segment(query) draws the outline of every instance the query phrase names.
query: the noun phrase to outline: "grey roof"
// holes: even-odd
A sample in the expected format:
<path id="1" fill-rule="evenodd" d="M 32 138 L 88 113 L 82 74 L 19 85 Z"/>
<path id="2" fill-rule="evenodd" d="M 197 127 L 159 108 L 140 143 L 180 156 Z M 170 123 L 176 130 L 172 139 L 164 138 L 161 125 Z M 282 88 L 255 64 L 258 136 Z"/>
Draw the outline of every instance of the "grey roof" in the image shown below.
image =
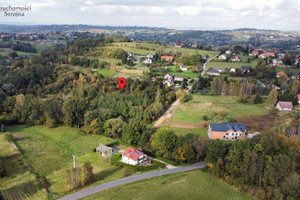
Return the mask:
<path id="1" fill-rule="evenodd" d="M 108 151 L 112 150 L 112 148 L 104 145 L 100 143 L 98 147 L 96 149 L 97 151 L 106 152 L 110 152 Z"/>
<path id="2" fill-rule="evenodd" d="M 244 70 L 250 70 L 251 68 L 251 66 L 242 66 L 241 68 Z"/>
<path id="3" fill-rule="evenodd" d="M 235 123 L 211 123 L 210 126 L 212 131 L 223 132 L 227 132 L 229 130 L 239 131 L 239 130 L 243 132 L 247 131 L 246 130 L 246 126 L 245 124 Z"/>

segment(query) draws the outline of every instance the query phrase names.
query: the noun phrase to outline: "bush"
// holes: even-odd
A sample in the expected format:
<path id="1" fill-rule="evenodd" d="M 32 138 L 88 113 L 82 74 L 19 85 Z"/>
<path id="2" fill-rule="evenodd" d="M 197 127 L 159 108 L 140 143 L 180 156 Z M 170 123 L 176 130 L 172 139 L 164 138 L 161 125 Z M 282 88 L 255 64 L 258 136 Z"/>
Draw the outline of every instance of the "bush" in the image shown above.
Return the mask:
<path id="1" fill-rule="evenodd" d="M 130 173 L 130 169 L 128 167 L 124 167 L 123 170 L 123 177 L 127 177 Z"/>
<path id="2" fill-rule="evenodd" d="M 4 136 L 4 140 L 8 142 L 12 142 L 13 141 L 13 137 L 12 133 L 8 132 L 9 133 L 5 133 Z"/>

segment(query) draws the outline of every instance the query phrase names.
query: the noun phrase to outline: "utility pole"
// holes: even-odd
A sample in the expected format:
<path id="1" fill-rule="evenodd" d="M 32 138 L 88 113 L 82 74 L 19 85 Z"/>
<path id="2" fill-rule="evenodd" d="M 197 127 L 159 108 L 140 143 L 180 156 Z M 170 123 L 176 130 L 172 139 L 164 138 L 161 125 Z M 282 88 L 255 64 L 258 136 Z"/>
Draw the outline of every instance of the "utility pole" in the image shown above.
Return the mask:
<path id="1" fill-rule="evenodd" d="M 77 168 L 76 167 L 75 160 L 76 156 L 73 154 L 72 153 L 73 161 L 73 169 Z"/>

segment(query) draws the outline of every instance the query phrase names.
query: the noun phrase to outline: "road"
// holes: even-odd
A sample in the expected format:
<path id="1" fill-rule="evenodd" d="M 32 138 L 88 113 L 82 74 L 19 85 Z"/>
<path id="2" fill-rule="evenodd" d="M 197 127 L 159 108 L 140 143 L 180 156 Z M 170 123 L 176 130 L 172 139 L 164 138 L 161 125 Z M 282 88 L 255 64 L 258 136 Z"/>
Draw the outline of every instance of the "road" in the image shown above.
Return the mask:
<path id="1" fill-rule="evenodd" d="M 201 74 L 202 78 L 204 76 L 205 72 L 207 69 L 206 68 L 206 64 L 210 62 L 212 60 L 216 58 L 218 56 L 215 56 L 211 58 L 203 65 L 203 72 Z"/>
<path id="2" fill-rule="evenodd" d="M 176 107 L 177 106 L 179 105 L 180 101 L 180 99 L 177 99 L 164 114 L 156 121 L 153 127 L 156 128 L 160 127 L 163 123 L 165 120 L 166 119 L 171 117 L 171 113 Z"/>
<path id="3" fill-rule="evenodd" d="M 138 175 L 120 179 L 102 184 L 89 188 L 80 191 L 66 196 L 58 200 L 73 200 L 80 199 L 87 196 L 97 193 L 101 191 L 115 187 L 121 185 L 141 180 L 160 176 L 165 175 L 178 173 L 193 170 L 202 168 L 206 166 L 206 164 L 204 163 L 197 163 L 197 164 L 181 167 L 171 169 L 167 169 L 156 171 L 146 173 Z"/>

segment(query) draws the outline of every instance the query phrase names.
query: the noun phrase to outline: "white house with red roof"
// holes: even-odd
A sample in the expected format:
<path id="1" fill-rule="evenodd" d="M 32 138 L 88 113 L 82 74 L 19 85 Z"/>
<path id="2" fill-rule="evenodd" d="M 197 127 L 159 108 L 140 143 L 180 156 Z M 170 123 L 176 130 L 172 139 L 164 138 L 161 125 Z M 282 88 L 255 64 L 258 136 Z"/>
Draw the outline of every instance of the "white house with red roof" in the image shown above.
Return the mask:
<path id="1" fill-rule="evenodd" d="M 293 106 L 292 102 L 283 101 L 279 101 L 277 104 L 277 109 L 281 111 L 292 111 L 293 107 Z"/>
<path id="2" fill-rule="evenodd" d="M 128 147 L 122 154 L 122 162 L 127 163 L 125 164 L 136 165 L 143 166 L 147 164 L 148 163 L 148 159 L 147 155 L 143 153 L 141 149 L 135 149 L 131 147 Z"/>
<path id="3" fill-rule="evenodd" d="M 300 104 L 300 94 L 297 95 L 298 100 L 298 104 Z"/>
<path id="4" fill-rule="evenodd" d="M 280 78 L 281 76 L 286 75 L 286 73 L 282 71 L 278 72 L 277 71 L 276 78 Z"/>

